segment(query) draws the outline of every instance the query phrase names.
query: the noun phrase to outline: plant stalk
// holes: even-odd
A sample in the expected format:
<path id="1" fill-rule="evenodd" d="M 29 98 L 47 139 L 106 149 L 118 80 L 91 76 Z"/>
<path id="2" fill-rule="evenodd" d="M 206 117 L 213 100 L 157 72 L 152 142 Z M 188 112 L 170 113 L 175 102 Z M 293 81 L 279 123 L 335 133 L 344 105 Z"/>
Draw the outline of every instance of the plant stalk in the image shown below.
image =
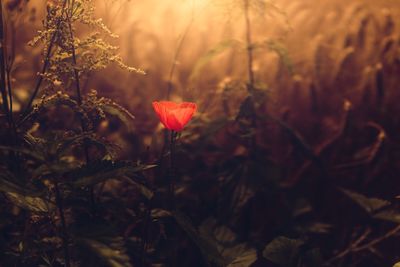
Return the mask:
<path id="1" fill-rule="evenodd" d="M 56 180 L 54 183 L 56 202 L 58 209 L 61 222 L 62 229 L 61 233 L 63 244 L 64 255 L 65 261 L 65 265 L 66 267 L 70 267 L 70 258 L 68 246 L 68 235 L 66 223 L 64 213 L 63 200 L 58 186 L 58 182 Z"/>
<path id="2" fill-rule="evenodd" d="M 12 121 L 8 102 L 7 95 L 6 81 L 5 50 L 4 26 L 3 19 L 3 10 L 2 1 L 1 0 L 0 5 L 0 79 L 1 79 L 0 83 L 0 87 L 2 98 L 4 113 L 6 116 L 10 127 L 10 129 L 12 125 Z"/>
<path id="3" fill-rule="evenodd" d="M 250 0 L 244 0 L 244 6 L 245 28 L 246 36 L 247 58 L 247 67 L 248 75 L 247 90 L 249 94 L 249 98 L 250 102 L 249 101 L 251 112 L 250 118 L 251 124 L 251 128 L 254 132 L 257 127 L 257 119 L 254 100 L 255 98 L 254 94 L 255 84 L 255 77 L 253 69 L 253 49 L 252 36 L 250 16 Z M 249 146 L 251 151 L 255 152 L 256 148 L 256 137 L 253 133 L 249 142 Z"/>
<path id="4" fill-rule="evenodd" d="M 175 152 L 176 138 L 177 134 L 175 131 L 171 130 L 170 135 L 170 159 L 169 178 L 169 202 L 171 210 L 175 210 L 175 175 Z"/>
<path id="5" fill-rule="evenodd" d="M 250 14 L 250 6 L 249 1 L 251 0 L 244 0 L 244 11 L 246 30 L 246 37 L 247 57 L 248 78 L 249 80 L 247 86 L 248 92 L 249 90 L 250 95 L 253 95 L 255 78 L 254 79 L 253 62 L 253 48 L 251 31 Z"/>
<path id="6" fill-rule="evenodd" d="M 74 43 L 74 37 L 71 20 L 72 12 L 75 1 L 72 1 L 70 8 L 71 10 L 71 14 L 69 14 L 68 19 L 68 26 L 70 34 L 71 47 L 72 57 L 72 62 L 74 66 L 73 70 L 74 74 L 76 90 L 77 97 L 78 103 L 81 107 L 82 103 L 82 94 L 81 90 L 80 83 L 79 73 L 76 67 L 77 66 L 76 51 Z M 91 206 L 92 214 L 94 214 L 96 209 L 95 206 L 95 198 L 93 185 L 89 187 L 90 198 L 90 202 Z M 88 144 L 86 140 L 85 140 L 83 145 L 86 163 L 86 165 L 90 163 L 90 158 Z M 88 129 L 87 128 L 83 119 L 81 119 L 81 128 L 83 133 L 86 133 Z"/>

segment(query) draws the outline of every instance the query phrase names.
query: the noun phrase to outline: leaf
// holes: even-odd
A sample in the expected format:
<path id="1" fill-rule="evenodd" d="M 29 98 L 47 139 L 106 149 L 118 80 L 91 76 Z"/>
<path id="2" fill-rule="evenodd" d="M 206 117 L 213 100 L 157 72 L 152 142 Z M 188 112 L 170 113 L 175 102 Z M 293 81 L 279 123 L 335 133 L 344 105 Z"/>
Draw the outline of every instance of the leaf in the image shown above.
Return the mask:
<path id="1" fill-rule="evenodd" d="M 263 256 L 269 260 L 281 266 L 290 266 L 294 264 L 299 256 L 300 248 L 304 243 L 303 241 L 294 239 L 290 239 L 282 236 L 276 238 L 271 242 L 267 245 L 263 252 Z"/>
<path id="2" fill-rule="evenodd" d="M 390 202 L 381 199 L 375 198 L 369 198 L 361 194 L 348 190 L 340 188 L 340 189 L 344 194 L 350 198 L 360 206 L 367 212 L 372 215 L 373 212 L 381 209 L 390 205 Z"/>
<path id="3" fill-rule="evenodd" d="M 121 178 L 125 176 L 131 176 L 148 169 L 156 167 L 153 165 L 139 165 L 135 166 L 130 163 L 124 162 L 114 162 L 106 160 L 102 161 L 97 161 L 71 172 L 67 176 L 73 180 L 72 184 L 76 187 L 84 187 L 92 185 L 103 182 L 107 180 L 112 179 Z"/>
<path id="4" fill-rule="evenodd" d="M 373 218 L 379 219 L 387 221 L 395 222 L 396 223 L 400 223 L 400 213 L 397 209 L 393 208 L 389 208 L 391 209 L 386 209 L 382 211 L 378 212 L 373 215 Z"/>
<path id="5" fill-rule="evenodd" d="M 107 113 L 116 117 L 127 126 L 128 130 L 131 131 L 132 129 L 132 121 L 135 117 L 126 109 L 114 102 L 109 102 L 111 103 L 104 104 L 102 105 L 102 109 Z"/>
<path id="6" fill-rule="evenodd" d="M 54 209 L 54 205 L 48 201 L 40 197 L 43 193 L 32 187 L 33 186 L 27 183 L 23 185 L 13 174 L 5 170 L 0 170 L 0 191 L 5 193 L 7 199 L 11 201 L 15 205 L 27 210 L 34 212 L 48 212 Z"/>
<path id="7" fill-rule="evenodd" d="M 203 222 L 199 227 L 199 231 L 201 235 L 205 236 L 212 240 L 216 243 L 218 250 L 220 254 L 225 260 L 229 265 L 229 267 L 245 267 L 249 266 L 257 260 L 257 251 L 245 243 L 240 243 L 237 236 L 229 227 L 222 225 L 218 225 L 217 220 L 214 218 L 210 217 Z"/>
<path id="8" fill-rule="evenodd" d="M 189 80 L 193 81 L 197 78 L 201 71 L 205 66 L 208 63 L 216 56 L 220 54 L 226 50 L 226 49 L 231 47 L 234 45 L 239 43 L 239 41 L 238 40 L 230 39 L 232 40 L 227 40 L 223 41 L 218 44 L 213 48 L 206 52 L 196 63 L 190 75 Z"/>
<path id="9" fill-rule="evenodd" d="M 26 196 L 16 193 L 8 192 L 10 193 L 6 193 L 7 198 L 15 204 L 15 205 L 27 210 L 34 212 L 41 213 L 47 213 L 53 210 L 54 210 L 55 206 L 49 202 L 41 198 L 37 197 Z"/>
<path id="10" fill-rule="evenodd" d="M 100 258 L 111 267 L 132 267 L 129 257 L 124 250 L 117 249 L 112 247 L 114 243 L 114 247 L 116 243 L 122 244 L 122 237 L 118 237 L 110 240 L 113 243 L 108 243 L 106 244 L 102 242 L 96 240 L 90 239 L 80 239 L 81 242 L 87 246 Z"/>
<path id="11" fill-rule="evenodd" d="M 157 209 L 152 209 L 151 212 L 151 217 L 156 219 L 166 217 L 170 217 L 172 216 L 171 212 L 167 211 L 168 210 L 161 209 L 155 208 Z"/>
<path id="12" fill-rule="evenodd" d="M 0 146 L 0 150 L 11 151 L 18 153 L 20 153 L 33 158 L 39 161 L 40 161 L 44 162 L 45 160 L 42 154 L 38 151 L 33 150 L 24 148 L 11 147 L 5 146 Z"/>
<path id="13" fill-rule="evenodd" d="M 217 244 L 210 239 L 205 236 L 200 234 L 198 230 L 194 227 L 190 220 L 182 213 L 178 211 L 173 211 L 172 213 L 177 223 L 186 233 L 191 240 L 195 243 L 202 253 L 204 258 L 211 264 L 219 266 L 226 266 L 225 260 L 222 257 L 218 251 Z"/>
<path id="14" fill-rule="evenodd" d="M 369 198 L 361 194 L 355 192 L 349 191 L 351 190 L 340 189 L 342 192 L 354 201 L 369 214 L 372 218 L 399 223 L 400 223 L 400 213 L 397 209 L 393 208 L 390 202 L 382 199 L 374 198 Z"/>
<path id="15" fill-rule="evenodd" d="M 230 267 L 248 267 L 252 265 L 257 259 L 257 251 L 254 249 L 250 249 L 241 254 L 233 261 L 227 266 Z"/>
<path id="16" fill-rule="evenodd" d="M 109 223 L 100 219 L 90 220 L 92 219 L 79 218 L 78 222 L 75 224 L 75 228 L 70 229 L 72 234 L 74 235 L 78 245 L 83 248 L 83 254 L 89 253 L 97 259 L 111 267 L 132 267 L 132 265 L 126 249 L 124 240 Z M 104 266 L 99 263 L 93 265 L 93 261 L 89 260 L 91 266 Z M 89 266 L 86 264 L 82 264 L 82 266 Z"/>
<path id="17" fill-rule="evenodd" d="M 17 183 L 17 179 L 14 175 L 9 172 L 5 170 L 1 170 L 0 177 L 0 191 L 4 192 L 5 193 L 15 193 L 20 195 L 27 196 L 36 197 L 41 195 L 41 192 L 38 191 L 34 189 L 31 189 L 27 184 L 23 185 L 19 183 Z"/>
<path id="18" fill-rule="evenodd" d="M 129 179 L 125 179 L 130 183 L 136 187 L 142 194 L 144 196 L 148 199 L 152 199 L 154 195 L 153 191 L 152 191 L 144 185 L 140 183 L 129 177 L 126 177 Z"/>

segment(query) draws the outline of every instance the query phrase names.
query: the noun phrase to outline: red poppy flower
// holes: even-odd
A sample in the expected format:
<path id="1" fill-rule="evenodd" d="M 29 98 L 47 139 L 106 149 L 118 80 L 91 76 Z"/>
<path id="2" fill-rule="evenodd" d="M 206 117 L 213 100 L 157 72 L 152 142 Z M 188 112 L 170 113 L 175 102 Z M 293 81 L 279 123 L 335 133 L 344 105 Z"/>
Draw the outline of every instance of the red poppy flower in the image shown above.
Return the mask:
<path id="1" fill-rule="evenodd" d="M 195 112 L 197 108 L 196 103 L 186 102 L 180 103 L 180 104 L 169 101 L 153 101 L 153 107 L 159 118 L 161 122 L 167 129 L 172 130 L 178 132 L 182 131 L 184 127 L 190 120 Z"/>

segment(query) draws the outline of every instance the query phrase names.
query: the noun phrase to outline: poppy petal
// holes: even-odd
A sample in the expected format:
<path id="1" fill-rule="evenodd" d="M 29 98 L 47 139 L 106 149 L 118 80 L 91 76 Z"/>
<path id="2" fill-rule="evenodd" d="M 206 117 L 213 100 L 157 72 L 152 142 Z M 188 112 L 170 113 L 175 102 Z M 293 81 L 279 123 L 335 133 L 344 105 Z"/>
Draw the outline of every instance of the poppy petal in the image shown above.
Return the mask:
<path id="1" fill-rule="evenodd" d="M 167 128 L 171 130 L 177 131 L 178 132 L 182 130 L 184 125 L 183 126 L 175 115 L 175 111 L 174 109 L 167 117 L 167 122 L 168 126 Z"/>
<path id="2" fill-rule="evenodd" d="M 188 102 L 184 102 L 180 104 L 175 103 L 170 101 L 155 101 L 152 103 L 154 109 L 162 124 L 168 129 L 173 130 L 178 132 L 183 130 L 184 126 L 189 122 L 197 108 L 195 103 Z"/>

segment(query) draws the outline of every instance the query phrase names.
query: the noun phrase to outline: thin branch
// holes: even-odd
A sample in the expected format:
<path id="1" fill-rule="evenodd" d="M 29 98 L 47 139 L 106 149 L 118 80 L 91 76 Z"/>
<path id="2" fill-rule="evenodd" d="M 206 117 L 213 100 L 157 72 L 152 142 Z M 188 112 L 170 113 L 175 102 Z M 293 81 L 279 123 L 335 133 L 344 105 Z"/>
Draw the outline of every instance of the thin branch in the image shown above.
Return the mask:
<path id="1" fill-rule="evenodd" d="M 176 63 L 177 61 L 183 46 L 185 40 L 193 23 L 194 19 L 194 9 L 193 7 L 191 18 L 184 32 L 176 50 L 175 53 L 171 67 L 168 80 L 167 95 L 167 100 L 170 100 L 170 97 L 172 89 L 172 81 L 173 75 L 175 71 Z"/>
<path id="2" fill-rule="evenodd" d="M 57 205 L 61 222 L 62 230 L 61 235 L 62 237 L 65 262 L 65 267 L 69 267 L 71 266 L 70 262 L 70 258 L 68 246 L 68 233 L 65 218 L 63 204 L 63 200 L 61 194 L 59 190 L 58 183 L 59 182 L 55 181 L 54 184 L 56 200 Z"/>
<path id="3" fill-rule="evenodd" d="M 250 14 L 250 7 L 249 0 L 244 0 L 244 10 L 246 29 L 246 43 L 247 49 L 248 69 L 248 80 L 249 78 L 248 85 L 248 90 L 251 95 L 252 95 L 254 87 L 255 77 L 254 79 L 253 62 L 253 48 L 251 31 Z"/>
<path id="4" fill-rule="evenodd" d="M 5 41 L 4 34 L 3 13 L 3 9 L 2 5 L 3 1 L 1 2 L 0 3 L 0 79 L 1 79 L 0 83 L 0 87 L 2 98 L 4 112 L 7 117 L 10 128 L 11 128 L 12 123 L 11 122 L 11 118 L 10 113 L 7 96 L 6 81 L 5 52 Z"/>
<path id="5" fill-rule="evenodd" d="M 68 18 L 68 25 L 70 33 L 71 48 L 72 52 L 73 69 L 75 81 L 77 97 L 79 106 L 83 105 L 82 104 L 82 94 L 80 84 L 79 72 L 77 68 L 76 50 L 74 42 L 74 37 L 72 25 L 71 18 L 69 15 Z M 95 211 L 95 200 L 94 189 L 92 185 L 89 189 L 90 196 L 90 200 L 92 212 L 94 215 Z M 88 144 L 85 139 L 83 144 L 84 152 L 85 156 L 86 164 L 90 164 L 90 158 Z M 81 128 L 83 133 L 87 132 L 87 128 L 83 119 L 81 119 Z M 72 1 L 70 8 L 72 10 L 75 3 L 75 1 L 73 0 Z M 71 15 L 72 16 L 72 12 Z"/>
<path id="6" fill-rule="evenodd" d="M 365 250 L 369 250 L 373 249 L 376 245 L 382 242 L 398 233 L 400 230 L 400 224 L 388 232 L 384 235 L 377 238 L 363 245 L 360 245 L 363 241 L 367 239 L 368 235 L 371 233 L 371 229 L 368 228 L 359 238 L 349 245 L 349 247 L 344 250 L 336 255 L 332 258 L 327 261 L 327 264 L 330 264 L 335 261 L 343 258 L 352 253 L 355 253 L 360 252 Z"/>

